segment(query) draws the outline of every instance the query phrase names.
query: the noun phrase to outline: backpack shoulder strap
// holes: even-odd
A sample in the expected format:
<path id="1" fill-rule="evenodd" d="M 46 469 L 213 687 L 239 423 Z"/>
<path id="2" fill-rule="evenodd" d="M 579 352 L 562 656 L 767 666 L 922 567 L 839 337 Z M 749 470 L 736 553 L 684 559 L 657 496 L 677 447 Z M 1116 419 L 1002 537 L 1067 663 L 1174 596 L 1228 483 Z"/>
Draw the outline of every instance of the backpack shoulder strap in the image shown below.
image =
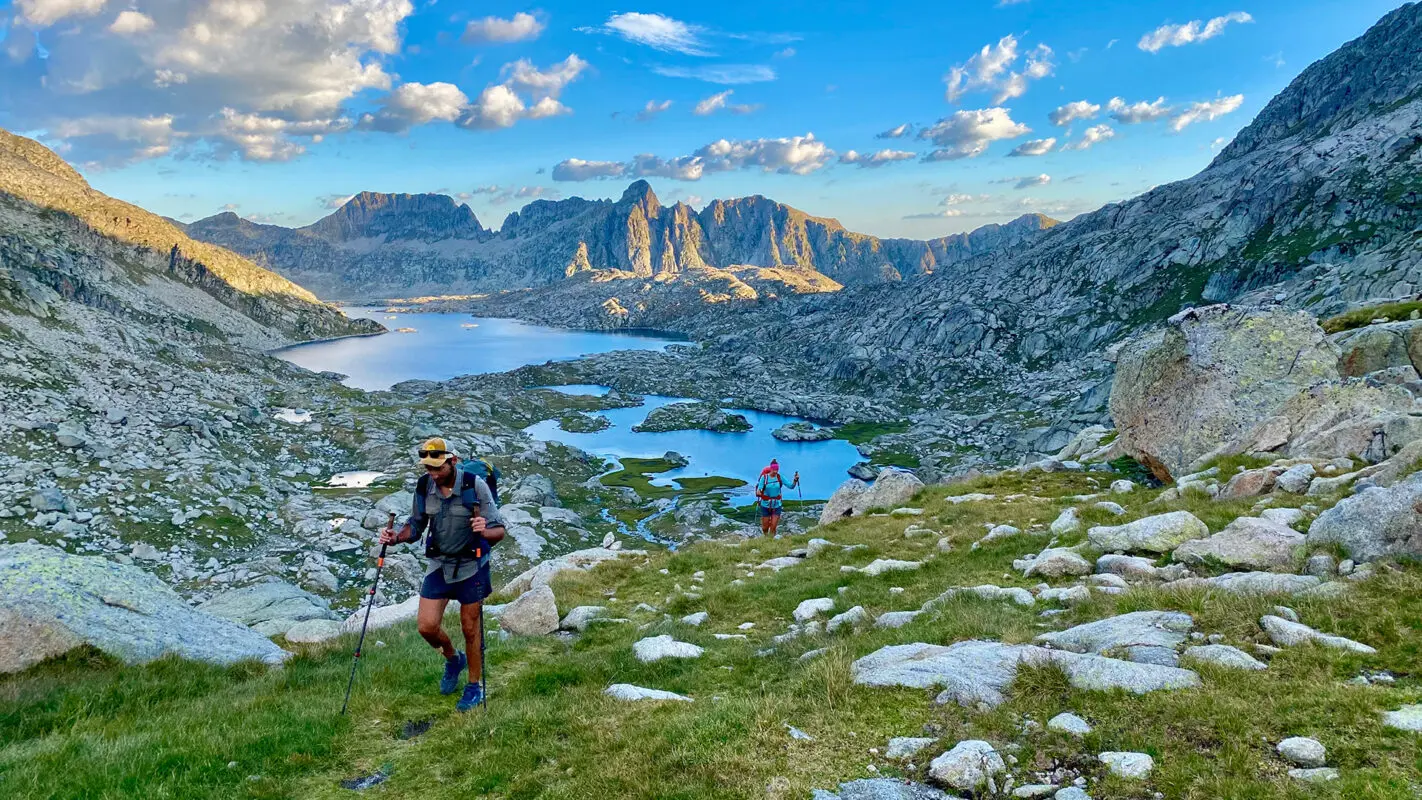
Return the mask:
<path id="1" fill-rule="evenodd" d="M 428 493 L 428 488 L 429 474 L 427 473 L 418 476 L 415 491 L 416 497 L 422 497 Z"/>
<path id="2" fill-rule="evenodd" d="M 461 470 L 461 477 L 460 498 L 463 505 L 473 514 L 480 504 L 477 491 L 476 482 L 479 478 L 474 472 L 466 470 Z"/>

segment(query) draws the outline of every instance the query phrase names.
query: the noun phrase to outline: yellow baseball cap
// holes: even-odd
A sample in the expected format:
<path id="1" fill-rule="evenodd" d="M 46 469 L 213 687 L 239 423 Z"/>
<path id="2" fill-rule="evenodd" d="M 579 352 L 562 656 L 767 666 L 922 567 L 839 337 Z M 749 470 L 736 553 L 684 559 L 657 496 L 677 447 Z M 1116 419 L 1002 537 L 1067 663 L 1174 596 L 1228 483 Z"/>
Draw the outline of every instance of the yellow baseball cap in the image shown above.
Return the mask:
<path id="1" fill-rule="evenodd" d="M 441 466 L 455 455 L 450 452 L 444 438 L 435 437 L 425 441 L 418 451 L 421 463 L 426 466 L 435 467 Z"/>

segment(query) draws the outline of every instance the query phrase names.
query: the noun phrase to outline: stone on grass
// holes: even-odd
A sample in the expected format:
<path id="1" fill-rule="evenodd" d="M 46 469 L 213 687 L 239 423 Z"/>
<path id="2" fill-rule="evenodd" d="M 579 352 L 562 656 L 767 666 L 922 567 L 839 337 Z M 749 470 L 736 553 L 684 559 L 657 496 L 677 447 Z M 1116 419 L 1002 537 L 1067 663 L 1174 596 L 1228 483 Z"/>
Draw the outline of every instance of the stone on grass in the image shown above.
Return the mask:
<path id="1" fill-rule="evenodd" d="M 285 637 L 288 642 L 305 644 L 322 642 L 340 636 L 343 632 L 343 627 L 341 623 L 332 619 L 314 619 L 296 623 L 285 632 Z"/>
<path id="2" fill-rule="evenodd" d="M 1110 485 L 1110 491 L 1114 494 L 1122 494 L 1129 493 L 1135 490 L 1138 486 L 1133 482 L 1126 479 L 1120 479 L 1113 481 Z"/>
<path id="3" fill-rule="evenodd" d="M 616 550 L 598 547 L 571 552 L 557 558 L 542 562 L 520 574 L 505 584 L 498 592 L 504 595 L 520 595 L 535 587 L 549 583 L 558 574 L 565 571 L 586 571 L 605 561 L 614 560 L 622 556 L 644 555 L 646 551 L 640 550 Z M 399 513 L 407 513 L 413 497 L 410 493 L 403 493 L 406 499 Z"/>
<path id="4" fill-rule="evenodd" d="M 1193 627 L 1193 620 L 1188 613 L 1163 611 L 1139 611 L 1087 623 L 1062 631 L 1039 635 L 1035 640 L 1069 652 L 1102 654 L 1110 652 L 1121 652 L 1130 661 L 1174 667 L 1176 660 L 1174 649 L 1184 642 Z"/>
<path id="5" fill-rule="evenodd" d="M 1076 508 L 1069 508 L 1062 511 L 1055 520 L 1051 523 L 1050 530 L 1053 535 L 1059 536 L 1076 532 L 1081 526 L 1081 520 L 1078 512 Z"/>
<path id="6" fill-rule="evenodd" d="M 578 606 L 569 611 L 560 623 L 559 628 L 567 631 L 584 632 L 594 619 L 602 615 L 607 609 L 602 606 Z"/>
<path id="7" fill-rule="evenodd" d="M 1202 582 L 1209 587 L 1219 589 L 1237 594 L 1254 595 L 1287 594 L 1298 594 L 1317 587 L 1321 582 L 1319 578 L 1307 575 L 1296 575 L 1266 572 L 1246 572 L 1242 573 L 1230 573 L 1206 579 Z"/>
<path id="8" fill-rule="evenodd" d="M 812 792 L 810 800 L 958 800 L 957 795 L 949 795 L 935 788 L 918 783 L 889 778 L 856 779 L 840 784 L 838 793 L 817 789 Z"/>
<path id="9" fill-rule="evenodd" d="M 248 627 L 196 609 L 156 577 L 136 567 L 118 564 L 105 558 L 73 555 L 52 547 L 36 544 L 0 545 L 0 611 L 8 621 L 0 626 L 0 672 L 16 671 L 85 643 L 130 664 L 144 663 L 170 654 L 192 660 L 224 665 L 250 659 L 278 665 L 291 655 Z"/>
<path id="10" fill-rule="evenodd" d="M 1293 779 L 1311 783 L 1322 783 L 1336 780 L 1341 776 L 1337 768 L 1321 767 L 1308 769 L 1296 768 L 1288 770 L 1289 777 Z"/>
<path id="11" fill-rule="evenodd" d="M 1316 468 L 1310 463 L 1302 463 L 1291 467 L 1278 476 L 1275 482 L 1275 487 L 1279 490 L 1293 494 L 1304 494 L 1317 473 Z"/>
<path id="12" fill-rule="evenodd" d="M 1135 752 L 1104 752 L 1098 755 L 1100 760 L 1113 775 L 1129 779 L 1142 780 L 1148 777 L 1154 767 L 1154 761 L 1149 754 Z"/>
<path id="13" fill-rule="evenodd" d="M 1057 578 L 1069 576 L 1079 576 L 1091 574 L 1093 570 L 1093 564 L 1072 549 L 1064 548 L 1053 548 L 1043 551 L 1031 560 L 1024 570 L 1024 576 L 1038 575 L 1049 578 Z"/>
<path id="14" fill-rule="evenodd" d="M 922 566 L 922 562 L 888 559 L 878 559 L 857 571 L 861 574 L 872 576 L 878 576 L 888 572 L 917 570 Z"/>
<path id="15" fill-rule="evenodd" d="M 370 609 L 368 629 L 373 630 L 388 627 L 415 619 L 418 614 L 419 596 L 415 595 L 398 604 L 377 607 Z M 359 631 L 366 620 L 366 609 L 362 606 L 346 618 L 342 624 L 343 632 Z M 486 606 L 486 611 L 493 607 Z"/>
<path id="16" fill-rule="evenodd" d="M 1053 800 L 1092 800 L 1091 796 L 1082 788 L 1074 786 L 1061 788 L 1053 794 Z"/>
<path id="17" fill-rule="evenodd" d="M 925 485 L 913 473 L 895 468 L 887 468 L 880 471 L 872 484 L 852 478 L 840 486 L 833 494 L 823 510 L 820 519 L 820 525 L 826 525 L 848 516 L 862 516 L 870 510 L 876 508 L 891 509 L 903 507 Z"/>
<path id="18" fill-rule="evenodd" d="M 661 635 L 642 639 L 634 644 L 634 653 L 640 662 L 649 663 L 668 658 L 699 658 L 704 652 L 703 648 L 689 643 L 676 641 L 670 635 Z"/>
<path id="19" fill-rule="evenodd" d="M 1297 767 L 1306 768 L 1315 768 L 1324 766 L 1326 762 L 1326 750 L 1323 744 L 1314 739 L 1306 737 L 1291 737 L 1280 742 L 1276 747 L 1277 752 L 1286 760 Z"/>
<path id="20" fill-rule="evenodd" d="M 1422 732 L 1422 704 L 1403 706 L 1397 710 L 1383 713 L 1383 724 L 1388 727 L 1411 732 Z"/>
<path id="21" fill-rule="evenodd" d="M 1088 543 L 1099 551 L 1139 551 L 1161 553 L 1169 551 L 1189 540 L 1209 536 L 1209 528 L 1189 511 L 1176 511 L 1144 518 L 1119 526 L 1095 526 L 1088 531 Z"/>
<path id="22" fill-rule="evenodd" d="M 904 626 L 915 620 L 919 615 L 923 613 L 920 609 L 912 611 L 905 611 L 887 612 L 879 616 L 875 621 L 874 626 L 877 628 L 899 628 Z"/>
<path id="23" fill-rule="evenodd" d="M 901 760 L 910 758 L 925 748 L 934 744 L 938 739 L 929 737 L 896 737 L 889 741 L 885 754 L 886 759 Z"/>
<path id="24" fill-rule="evenodd" d="M 290 584 L 279 581 L 271 581 L 223 592 L 199 606 L 199 610 L 246 625 L 264 636 L 273 636 L 284 634 L 299 622 L 316 619 L 339 620 L 340 616 L 331 611 L 326 600 Z"/>
<path id="25" fill-rule="evenodd" d="M 1126 513 L 1125 509 L 1120 505 L 1112 501 L 1099 501 L 1093 504 L 1093 507 L 1115 516 L 1121 516 Z"/>
<path id="26" fill-rule="evenodd" d="M 926 611 L 938 606 L 960 595 L 974 595 L 986 600 L 997 601 L 1009 601 L 1021 606 L 1027 607 L 1035 605 L 1035 597 L 1026 589 L 1018 587 L 1001 587 L 989 584 L 972 587 L 962 587 L 950 588 L 937 597 L 925 603 L 921 609 Z"/>
<path id="27" fill-rule="evenodd" d="M 1305 625 L 1287 620 L 1278 616 L 1267 615 L 1262 617 L 1260 623 L 1273 642 L 1281 647 L 1296 646 L 1312 642 L 1331 648 L 1348 650 L 1359 653 L 1370 654 L 1376 653 L 1375 649 L 1367 645 L 1343 637 L 1325 634 Z"/>
<path id="28" fill-rule="evenodd" d="M 793 613 L 793 618 L 796 622 L 803 623 L 833 609 L 835 604 L 834 600 L 830 598 L 816 598 L 805 600 L 799 603 Z"/>
<path id="29" fill-rule="evenodd" d="M 1054 716 L 1047 724 L 1048 730 L 1079 736 L 1084 736 L 1092 732 L 1092 728 L 1085 720 L 1074 714 L 1067 712 Z"/>
<path id="30" fill-rule="evenodd" d="M 1191 662 L 1204 663 L 1226 668 L 1258 671 L 1268 669 L 1266 665 L 1243 651 L 1232 646 L 1220 644 L 1211 644 L 1190 647 L 1185 649 L 1181 656 L 1182 662 Z"/>
<path id="31" fill-rule="evenodd" d="M 1387 557 L 1422 559 L 1422 514 L 1416 509 L 1422 501 L 1422 471 L 1390 488 L 1371 488 L 1344 499 L 1317 517 L 1310 526 L 1307 538 L 1310 547 L 1321 547 L 1332 544 L 1341 545 L 1349 556 L 1357 561 L 1371 561 Z"/>
<path id="32" fill-rule="evenodd" d="M 710 612 L 702 611 L 687 615 L 679 619 L 682 623 L 696 627 L 698 627 L 707 620 Z"/>
<path id="33" fill-rule="evenodd" d="M 826 624 L 826 631 L 832 633 L 843 627 L 856 628 L 869 622 L 870 618 L 868 612 L 861 606 L 856 606 L 844 612 L 831 618 Z"/>
<path id="34" fill-rule="evenodd" d="M 621 701 L 664 701 L 693 702 L 692 698 L 670 692 L 636 686 L 629 684 L 612 684 L 604 690 L 604 694 Z"/>
<path id="35" fill-rule="evenodd" d="M 1091 590 L 1086 586 L 1079 585 L 1070 587 L 1049 588 L 1041 591 L 1037 596 L 1038 600 L 1045 602 L 1055 602 L 1067 605 L 1074 605 L 1089 601 L 1091 597 Z"/>
<path id="36" fill-rule="evenodd" d="M 958 790 L 973 790 L 987 783 L 989 779 L 1006 771 L 1006 765 L 1000 755 L 988 742 L 980 740 L 964 740 L 947 752 L 932 760 L 929 766 L 929 776 L 938 783 Z"/>
<path id="37" fill-rule="evenodd" d="M 558 630 L 560 621 L 558 616 L 555 596 L 551 588 L 545 584 L 522 594 L 515 600 L 504 607 L 499 618 L 499 624 L 501 629 L 513 635 L 530 636 L 546 635 Z"/>
<path id="38" fill-rule="evenodd" d="M 1298 561 L 1305 539 L 1304 535 L 1288 527 L 1264 518 L 1239 517 L 1211 537 L 1184 542 L 1174 550 L 1173 557 L 1175 561 L 1189 565 L 1220 564 L 1228 567 L 1252 570 L 1279 570 L 1292 568 Z"/>
<path id="39" fill-rule="evenodd" d="M 1260 516 L 1273 522 L 1286 526 L 1291 526 L 1304 519 L 1306 515 L 1301 509 L 1295 508 L 1269 508 L 1260 512 Z"/>
<path id="40" fill-rule="evenodd" d="M 1160 575 L 1153 559 L 1143 557 L 1112 554 L 1106 554 L 1097 559 L 1095 570 L 1097 574 L 1113 574 L 1129 580 L 1137 581 L 1158 579 Z"/>

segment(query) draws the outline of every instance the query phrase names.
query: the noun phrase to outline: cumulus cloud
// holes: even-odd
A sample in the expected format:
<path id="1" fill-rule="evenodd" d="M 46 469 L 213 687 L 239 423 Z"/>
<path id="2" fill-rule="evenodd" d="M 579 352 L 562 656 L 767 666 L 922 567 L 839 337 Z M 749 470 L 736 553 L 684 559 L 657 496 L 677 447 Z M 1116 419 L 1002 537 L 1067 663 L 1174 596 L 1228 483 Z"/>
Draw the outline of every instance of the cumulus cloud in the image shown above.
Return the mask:
<path id="1" fill-rule="evenodd" d="M 998 182 L 1013 183 L 1013 188 L 1019 190 L 1041 186 L 1050 184 L 1052 180 L 1050 175 L 1044 173 L 1034 176 L 1028 176 L 1017 178 L 1010 178 Z"/>
<path id="2" fill-rule="evenodd" d="M 469 22 L 462 36 L 462 41 L 467 44 L 508 43 L 536 39 L 546 27 L 545 23 L 530 13 L 520 12 L 508 20 L 492 16 Z"/>
<path id="3" fill-rule="evenodd" d="M 758 168 L 765 172 L 805 175 L 826 167 L 836 153 L 811 134 L 802 136 L 740 140 L 721 139 L 704 146 L 689 155 L 666 159 L 650 154 L 639 154 L 628 162 L 590 161 L 572 158 L 555 165 L 552 176 L 555 181 L 583 181 L 604 178 L 643 177 L 662 177 L 685 181 L 695 181 L 710 173 Z"/>
<path id="4" fill-rule="evenodd" d="M 1208 101 L 1193 103 L 1179 114 L 1171 119 L 1170 126 L 1172 130 L 1178 132 L 1190 125 L 1199 122 L 1212 121 L 1239 109 L 1245 97 L 1241 94 Z"/>
<path id="5" fill-rule="evenodd" d="M 892 139 L 901 138 L 911 132 L 911 124 L 905 123 L 877 134 L 875 138 L 882 139 Z"/>
<path id="6" fill-rule="evenodd" d="M 957 111 L 952 116 L 941 119 L 933 125 L 919 131 L 918 137 L 932 142 L 938 147 L 925 158 L 929 161 L 937 161 L 976 157 L 982 154 L 993 141 L 1014 139 L 1030 132 L 1029 126 L 1013 121 L 1007 109 L 996 107 L 986 109 Z"/>
<path id="7" fill-rule="evenodd" d="M 39 44 L 16 50 L 6 80 L 12 127 L 49 130 L 52 137 L 69 121 L 93 117 L 173 117 L 174 142 L 194 154 L 231 152 L 230 123 L 223 110 L 280 122 L 267 128 L 301 129 L 299 123 L 323 123 L 317 127 L 336 128 L 348 101 L 365 90 L 391 88 L 383 60 L 401 50 L 401 24 L 413 11 L 411 0 L 144 0 L 140 11 L 125 9 L 113 17 L 99 12 L 119 4 L 93 0 L 18 0 L 7 17 L 12 30 L 34 29 L 9 38 Z M 115 161 L 166 154 L 136 142 L 90 134 L 57 144 L 73 145 L 76 161 Z M 238 153 L 283 155 L 305 146 L 279 130 L 273 147 L 235 148 Z"/>
<path id="8" fill-rule="evenodd" d="M 1101 110 L 1101 105 L 1082 100 L 1068 103 L 1049 113 L 1049 121 L 1056 126 L 1066 126 L 1076 120 L 1094 119 Z"/>
<path id="9" fill-rule="evenodd" d="M 1031 140 L 1023 143 L 1008 153 L 1008 157 L 1034 157 L 1046 155 L 1055 147 L 1057 140 L 1054 136 L 1043 139 Z"/>
<path id="10" fill-rule="evenodd" d="M 550 66 L 545 70 L 539 70 L 529 59 L 522 59 L 505 65 L 501 70 L 501 76 L 509 86 L 556 99 L 565 87 L 580 76 L 588 68 L 588 62 L 571 53 L 567 58 Z"/>
<path id="11" fill-rule="evenodd" d="M 728 101 L 734 90 L 725 90 L 725 91 L 706 97 L 696 104 L 692 113 L 699 116 L 704 116 L 712 114 L 720 110 L 724 110 L 739 114 L 751 113 L 759 109 L 760 105 L 742 104 L 729 104 Z"/>
<path id="12" fill-rule="evenodd" d="M 61 121 L 48 132 L 53 136 L 65 140 L 93 138 L 116 149 L 130 150 L 134 159 L 142 159 L 158 157 L 169 153 L 175 141 L 183 136 L 174 130 L 174 117 L 170 115 L 143 117 L 98 115 Z"/>
<path id="13" fill-rule="evenodd" d="M 570 109 L 551 96 L 545 96 L 530 106 L 507 85 L 500 84 L 486 87 L 477 98 L 463 109 L 457 123 L 461 127 L 472 129 L 486 129 L 509 128 L 521 120 L 533 120 L 571 113 Z"/>
<path id="14" fill-rule="evenodd" d="M 578 28 L 581 32 L 610 34 L 631 42 L 666 52 L 673 52 L 695 56 L 713 56 L 701 39 L 705 29 L 658 13 L 644 13 L 632 12 L 612 15 L 603 25 L 592 28 Z"/>
<path id="15" fill-rule="evenodd" d="M 944 206 L 952 206 L 959 205 L 971 202 L 988 200 L 992 196 L 984 194 L 976 196 L 964 193 L 950 193 L 944 197 L 940 204 Z"/>
<path id="16" fill-rule="evenodd" d="M 673 101 L 669 100 L 663 101 L 648 101 L 642 110 L 638 112 L 636 119 L 639 121 L 649 121 L 657 115 L 664 112 L 670 108 Z"/>
<path id="17" fill-rule="evenodd" d="M 430 84 L 410 83 L 402 84 L 383 99 L 383 108 L 374 114 L 363 114 L 359 125 L 360 129 L 390 132 L 404 132 L 413 127 L 436 121 L 452 122 L 460 118 L 469 102 L 467 96 L 453 84 L 439 82 Z"/>
<path id="18" fill-rule="evenodd" d="M 685 78 L 724 85 L 737 85 L 773 81 L 777 78 L 774 69 L 766 65 L 744 64 L 727 64 L 691 67 L 671 66 L 654 66 L 652 72 L 667 77 Z"/>
<path id="19" fill-rule="evenodd" d="M 1113 97 L 1108 104 L 1109 115 L 1117 121 L 1123 124 L 1136 124 L 1156 121 L 1167 117 L 1174 111 L 1173 107 L 1166 105 L 1165 97 L 1161 97 L 1152 103 L 1141 101 L 1133 104 L 1129 104 L 1119 97 Z"/>
<path id="20" fill-rule="evenodd" d="M 1110 126 L 1103 124 L 1091 127 L 1086 130 L 1078 141 L 1064 145 L 1062 149 L 1080 151 L 1088 149 L 1097 144 L 1115 137 L 1115 132 Z"/>
<path id="21" fill-rule="evenodd" d="M 910 160 L 916 157 L 915 153 L 907 151 L 886 149 L 869 154 L 861 154 L 854 150 L 850 150 L 840 156 L 839 163 L 856 164 L 862 168 L 874 168 L 898 161 Z"/>
<path id="22" fill-rule="evenodd" d="M 1181 24 L 1165 24 L 1143 36 L 1138 43 L 1139 50 L 1155 53 L 1166 47 L 1175 47 L 1205 41 L 1221 34 L 1229 23 L 1246 23 L 1254 21 L 1252 16 L 1245 12 L 1233 12 L 1226 15 L 1213 18 L 1205 22 L 1195 20 Z"/>
<path id="23" fill-rule="evenodd" d="M 139 12 L 130 10 L 124 10 L 118 14 L 114 21 L 109 27 L 110 32 L 121 35 L 132 35 L 146 32 L 152 29 L 155 24 L 153 19 Z"/>
<path id="24" fill-rule="evenodd" d="M 356 196 L 352 194 L 335 194 L 322 196 L 317 198 L 318 203 L 324 208 L 330 210 L 335 210 L 341 208 L 352 199 Z"/>
<path id="25" fill-rule="evenodd" d="M 569 158 L 553 166 L 551 178 L 556 181 L 584 181 L 601 178 L 621 177 L 627 169 L 626 165 L 620 162 L 604 161 L 591 161 L 575 158 Z"/>
<path id="26" fill-rule="evenodd" d="M 207 133 L 219 153 L 236 153 L 245 160 L 264 162 L 288 161 L 305 153 L 307 143 L 320 141 L 327 135 L 350 129 L 350 121 L 344 118 L 295 121 L 273 116 L 241 112 L 227 107 L 220 112 L 213 127 Z"/>
<path id="27" fill-rule="evenodd" d="M 902 218 L 908 220 L 942 219 L 963 216 L 965 212 L 963 210 L 950 208 L 932 212 L 907 215 Z"/>
<path id="28" fill-rule="evenodd" d="M 1026 57 L 1023 71 L 1019 72 L 1010 68 L 1019 60 L 1019 43 L 1015 36 L 1006 35 L 995 45 L 986 45 L 963 64 L 953 67 L 943 78 L 947 85 L 946 96 L 948 101 L 956 103 L 967 93 L 978 91 L 993 91 L 993 103 L 1000 104 L 1025 93 L 1031 80 L 1038 80 L 1053 74 L 1052 48 L 1042 44 L 1037 45 Z"/>
<path id="29" fill-rule="evenodd" d="M 17 19 L 35 28 L 47 27 L 67 18 L 97 15 L 108 0 L 16 0 Z"/>

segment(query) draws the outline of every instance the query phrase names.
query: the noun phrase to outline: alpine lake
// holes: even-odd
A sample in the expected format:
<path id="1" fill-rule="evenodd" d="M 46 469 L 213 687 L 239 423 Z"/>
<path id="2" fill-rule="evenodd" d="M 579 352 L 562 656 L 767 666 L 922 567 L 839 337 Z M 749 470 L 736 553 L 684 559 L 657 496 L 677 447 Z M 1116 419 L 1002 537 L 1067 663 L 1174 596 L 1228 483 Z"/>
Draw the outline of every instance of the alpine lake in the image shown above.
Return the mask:
<path id="1" fill-rule="evenodd" d="M 770 459 L 778 459 L 786 481 L 786 505 L 828 499 L 853 465 L 864 460 L 852 443 L 840 438 L 811 442 L 787 442 L 776 439 L 771 432 L 786 424 L 810 420 L 745 409 L 725 408 L 749 422 L 750 430 L 723 433 L 697 429 L 656 432 L 634 430 L 653 410 L 692 399 L 645 394 L 639 406 L 604 408 L 577 416 L 582 425 L 569 425 L 569 415 L 546 419 L 524 428 L 534 440 L 557 442 L 603 457 L 609 463 L 602 482 L 634 489 L 640 495 L 654 499 L 663 494 L 672 505 L 677 493 L 720 496 L 730 507 L 743 507 L 753 502 L 752 486 Z M 397 313 L 372 307 L 347 307 L 348 316 L 376 319 L 392 331 L 384 334 L 308 343 L 278 350 L 275 355 L 312 371 L 344 374 L 346 386 L 380 392 L 407 380 L 447 380 L 455 377 L 506 372 L 528 365 L 570 360 L 600 352 L 634 349 L 663 349 L 679 340 L 646 334 L 581 331 L 550 328 L 510 319 L 472 317 L 461 313 Z M 548 389 L 572 396 L 606 397 L 610 387 L 593 385 L 529 387 L 529 391 Z M 645 535 L 643 519 L 618 519 L 630 532 Z M 789 489 L 790 477 L 798 471 L 802 482 L 796 490 Z M 749 522 L 749 508 L 736 515 Z"/>

